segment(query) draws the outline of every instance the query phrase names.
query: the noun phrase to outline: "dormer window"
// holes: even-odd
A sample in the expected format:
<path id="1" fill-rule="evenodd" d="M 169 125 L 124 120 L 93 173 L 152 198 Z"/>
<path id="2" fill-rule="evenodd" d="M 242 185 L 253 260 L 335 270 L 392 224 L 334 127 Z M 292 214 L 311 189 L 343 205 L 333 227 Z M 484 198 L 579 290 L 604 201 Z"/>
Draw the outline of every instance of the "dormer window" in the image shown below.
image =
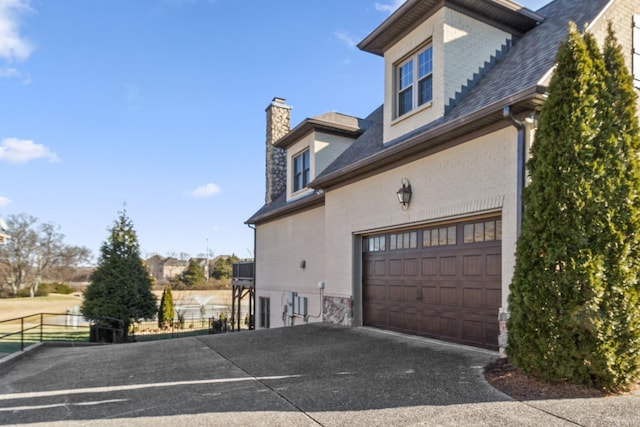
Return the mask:
<path id="1" fill-rule="evenodd" d="M 301 190 L 305 188 L 309 182 L 310 178 L 310 151 L 311 150 L 307 149 L 293 157 L 293 191 L 296 192 Z"/>
<path id="2" fill-rule="evenodd" d="M 397 118 L 411 111 L 416 108 L 432 101 L 432 46 L 420 50 L 396 67 L 397 85 Z"/>

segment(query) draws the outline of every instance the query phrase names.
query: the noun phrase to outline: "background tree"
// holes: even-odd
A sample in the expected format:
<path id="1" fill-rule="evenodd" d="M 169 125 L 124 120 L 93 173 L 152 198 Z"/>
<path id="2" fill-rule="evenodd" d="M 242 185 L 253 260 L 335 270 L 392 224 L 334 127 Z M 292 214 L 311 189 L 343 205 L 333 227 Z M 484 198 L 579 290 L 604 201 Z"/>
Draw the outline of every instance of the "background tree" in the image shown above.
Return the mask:
<path id="1" fill-rule="evenodd" d="M 158 313 L 158 325 L 160 328 L 164 328 L 172 324 L 174 317 L 174 306 L 171 289 L 170 285 L 163 290 L 163 292 Z"/>
<path id="2" fill-rule="evenodd" d="M 233 263 L 238 262 L 239 258 L 234 254 L 228 256 L 219 256 L 215 262 L 213 270 L 211 274 L 213 278 L 220 280 L 231 279 L 232 275 L 232 267 Z"/>
<path id="3" fill-rule="evenodd" d="M 203 284 L 207 279 L 205 276 L 204 271 L 202 267 L 195 259 L 191 259 L 188 264 L 187 269 L 181 274 L 181 279 L 185 284 L 187 288 L 192 288 L 199 285 Z"/>
<path id="4" fill-rule="evenodd" d="M 43 280 L 58 280 L 59 271 L 70 270 L 89 261 L 92 253 L 85 247 L 68 245 L 64 243 L 64 235 L 60 233 L 57 225 L 50 223 L 39 223 L 37 218 L 23 213 L 18 215 L 12 215 L 7 218 L 7 233 L 11 237 L 4 245 L 0 245 L 0 283 L 9 285 L 14 296 L 23 288 L 28 286 L 32 297 L 36 295 L 39 286 Z"/>
<path id="5" fill-rule="evenodd" d="M 582 36 L 571 24 L 566 41 L 560 45 L 557 56 L 557 66 L 549 86 L 549 95 L 542 108 L 531 159 L 528 164 L 531 181 L 523 196 L 525 206 L 521 235 L 517 244 L 515 272 L 509 299 L 510 310 L 508 355 L 511 362 L 529 374 L 551 381 L 565 380 L 611 390 L 627 388 L 638 376 L 639 327 L 638 318 L 638 237 L 640 230 L 640 213 L 638 156 L 639 142 L 634 93 L 622 59 L 604 61 L 591 35 Z M 606 51 L 614 50 L 614 37 L 610 30 Z M 610 52 L 604 56 L 618 57 Z"/>
<path id="6" fill-rule="evenodd" d="M 129 327 L 133 322 L 143 319 L 151 319 L 157 314 L 156 296 L 152 293 L 153 278 L 145 266 L 140 256 L 140 251 L 137 236 L 132 223 L 124 211 L 120 215 L 110 230 L 108 239 L 102 244 L 97 269 L 90 275 L 90 283 L 85 291 L 82 311 L 85 317 L 100 322 L 105 317 L 120 319 L 124 326 L 124 340 L 127 338 Z"/>

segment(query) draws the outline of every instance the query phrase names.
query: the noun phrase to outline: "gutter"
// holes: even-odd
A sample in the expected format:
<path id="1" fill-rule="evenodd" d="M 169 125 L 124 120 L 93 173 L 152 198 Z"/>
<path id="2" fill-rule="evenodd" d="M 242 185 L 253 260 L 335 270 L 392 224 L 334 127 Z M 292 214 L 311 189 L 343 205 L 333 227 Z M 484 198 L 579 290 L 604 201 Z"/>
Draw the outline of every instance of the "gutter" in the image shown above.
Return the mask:
<path id="1" fill-rule="evenodd" d="M 522 196 L 525 186 L 525 133 L 525 127 L 524 123 L 514 117 L 510 106 L 503 107 L 503 117 L 509 121 L 517 130 L 517 171 L 516 208 L 516 237 L 519 238 L 521 233 L 523 206 Z"/>

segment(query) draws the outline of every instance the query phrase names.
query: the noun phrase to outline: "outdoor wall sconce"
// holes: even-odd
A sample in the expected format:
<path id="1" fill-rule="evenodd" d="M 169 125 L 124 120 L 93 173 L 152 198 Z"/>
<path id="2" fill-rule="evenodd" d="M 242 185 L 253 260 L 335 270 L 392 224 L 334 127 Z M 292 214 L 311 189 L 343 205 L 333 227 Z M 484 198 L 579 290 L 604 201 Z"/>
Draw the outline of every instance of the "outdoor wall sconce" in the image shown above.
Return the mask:
<path id="1" fill-rule="evenodd" d="M 403 186 L 397 192 L 399 202 L 402 206 L 403 210 L 407 208 L 411 200 L 412 192 L 411 186 L 409 182 L 406 178 L 402 178 L 401 182 Z"/>

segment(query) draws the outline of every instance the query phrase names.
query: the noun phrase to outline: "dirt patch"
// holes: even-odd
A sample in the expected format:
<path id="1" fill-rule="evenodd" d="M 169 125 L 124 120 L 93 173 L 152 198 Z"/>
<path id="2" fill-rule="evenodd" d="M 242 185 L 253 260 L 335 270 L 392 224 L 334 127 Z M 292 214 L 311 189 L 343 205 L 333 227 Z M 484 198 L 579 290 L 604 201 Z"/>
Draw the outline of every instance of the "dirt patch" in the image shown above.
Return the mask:
<path id="1" fill-rule="evenodd" d="M 493 387 L 502 392 L 519 401 L 538 400 L 561 399 L 598 398 L 610 395 L 600 390 L 567 382 L 555 383 L 548 383 L 526 375 L 509 363 L 507 359 L 499 359 L 485 367 L 485 378 Z M 640 383 L 633 389 L 636 390 L 640 389 Z"/>

